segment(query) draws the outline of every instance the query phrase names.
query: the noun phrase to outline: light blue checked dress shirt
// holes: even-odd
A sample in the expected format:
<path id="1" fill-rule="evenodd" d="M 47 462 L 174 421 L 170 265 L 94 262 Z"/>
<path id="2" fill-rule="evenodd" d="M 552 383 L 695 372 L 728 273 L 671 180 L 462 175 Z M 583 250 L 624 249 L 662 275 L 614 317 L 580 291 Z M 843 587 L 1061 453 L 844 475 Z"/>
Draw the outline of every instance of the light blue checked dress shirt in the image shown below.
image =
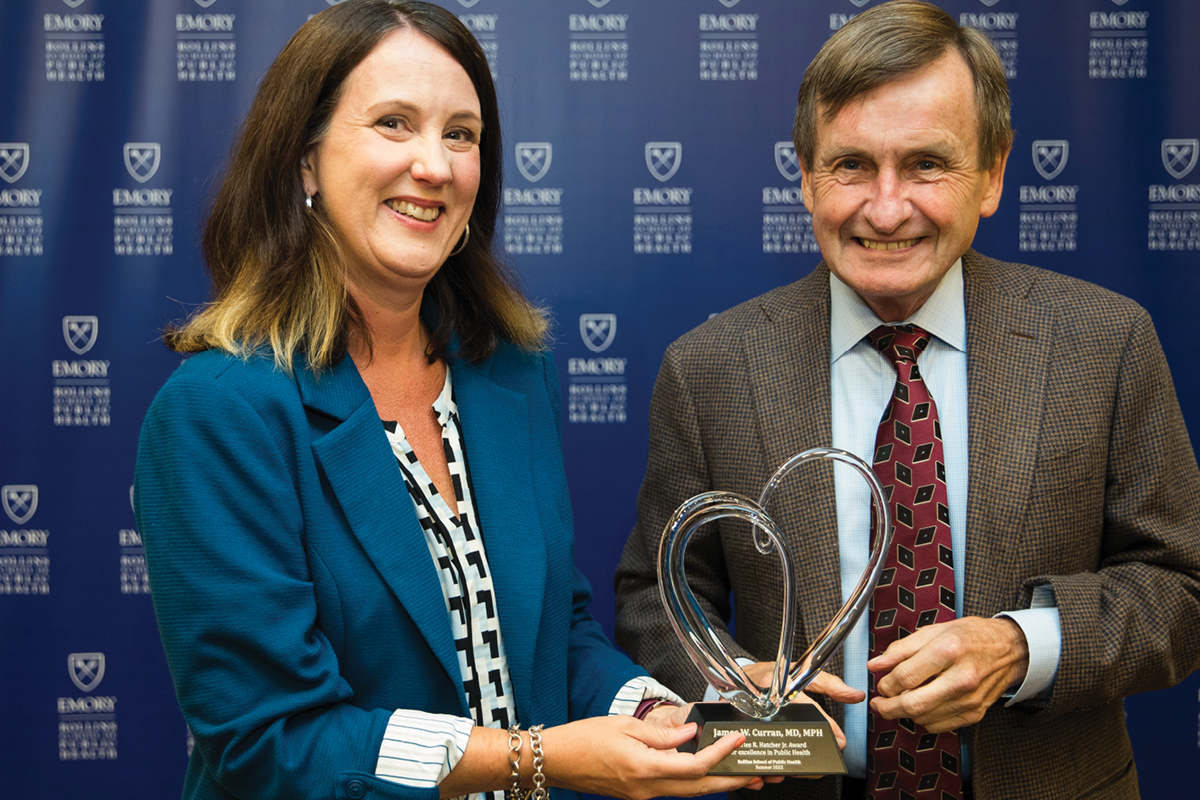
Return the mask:
<path id="1" fill-rule="evenodd" d="M 931 297 L 906 321 L 932 333 L 931 342 L 919 359 L 921 373 L 936 402 L 943 435 L 955 576 L 957 615 L 962 617 L 965 553 L 970 544 L 970 532 L 966 530 L 968 451 L 966 322 L 961 259 L 949 270 Z M 853 290 L 830 273 L 831 313 L 830 342 L 832 423 L 833 445 L 871 462 L 878 425 L 897 379 L 894 368 L 864 337 L 882 322 Z M 866 568 L 869 554 L 870 496 L 866 483 L 846 465 L 834 464 L 843 603 Z M 1026 679 L 1008 703 L 1018 702 L 1050 689 L 1056 674 L 1061 645 L 1058 613 L 1050 590 L 1034 593 L 1033 608 L 1005 613 L 1020 625 L 1030 645 L 1030 664 Z M 846 761 L 851 777 L 865 777 L 867 709 L 866 702 L 845 707 Z M 868 648 L 866 615 L 845 641 L 846 683 L 866 692 Z M 964 771 L 970 768 L 964 751 Z"/>

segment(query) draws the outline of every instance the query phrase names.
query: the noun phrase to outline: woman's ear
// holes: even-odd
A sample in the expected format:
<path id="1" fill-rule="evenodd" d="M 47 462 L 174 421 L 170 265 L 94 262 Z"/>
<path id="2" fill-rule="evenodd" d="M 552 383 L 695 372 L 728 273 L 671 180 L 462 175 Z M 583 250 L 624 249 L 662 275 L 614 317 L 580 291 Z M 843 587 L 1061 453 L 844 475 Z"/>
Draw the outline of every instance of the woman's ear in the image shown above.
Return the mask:
<path id="1" fill-rule="evenodd" d="M 305 194 L 309 197 L 315 196 L 319 191 L 319 183 L 317 175 L 317 153 L 315 147 L 305 153 L 300 160 L 301 172 Z"/>

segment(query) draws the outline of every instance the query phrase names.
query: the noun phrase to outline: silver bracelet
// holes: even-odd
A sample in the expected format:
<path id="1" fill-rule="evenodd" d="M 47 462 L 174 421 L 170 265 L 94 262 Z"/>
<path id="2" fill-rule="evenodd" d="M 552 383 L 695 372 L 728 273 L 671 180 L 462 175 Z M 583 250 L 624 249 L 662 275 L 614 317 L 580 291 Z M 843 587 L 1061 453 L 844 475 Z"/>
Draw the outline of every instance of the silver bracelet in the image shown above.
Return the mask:
<path id="1" fill-rule="evenodd" d="M 508 728 L 509 740 L 509 755 L 511 786 L 509 794 L 510 800 L 526 800 L 529 794 L 529 790 L 522 790 L 520 786 L 520 757 L 523 742 L 518 724 L 513 724 Z"/>
<path id="2" fill-rule="evenodd" d="M 546 778 L 543 771 L 544 763 L 544 756 L 541 735 L 544 725 L 530 726 L 529 731 L 533 756 L 534 773 L 533 777 L 534 787 L 532 793 L 533 800 L 547 800 L 549 791 L 545 788 Z"/>

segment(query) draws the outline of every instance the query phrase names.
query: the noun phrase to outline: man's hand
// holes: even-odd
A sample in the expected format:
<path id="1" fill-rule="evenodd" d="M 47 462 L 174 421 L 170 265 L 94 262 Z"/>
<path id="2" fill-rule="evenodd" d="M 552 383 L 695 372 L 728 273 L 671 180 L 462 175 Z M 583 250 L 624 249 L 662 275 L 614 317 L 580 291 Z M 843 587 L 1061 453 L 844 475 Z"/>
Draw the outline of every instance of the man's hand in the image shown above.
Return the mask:
<path id="1" fill-rule="evenodd" d="M 839 725 L 818 705 L 807 694 L 814 693 L 826 695 L 836 702 L 852 704 L 860 702 L 866 698 L 864 693 L 850 687 L 834 674 L 820 671 L 806 689 L 795 697 L 791 702 L 805 702 L 815 704 L 830 723 L 840 748 L 844 750 L 846 743 L 845 735 Z M 774 662 L 759 662 L 742 667 L 746 674 L 755 684 L 765 687 L 769 685 L 775 665 Z"/>
<path id="2" fill-rule="evenodd" d="M 1028 666 L 1028 646 L 1021 628 L 1009 618 L 966 617 L 949 622 L 926 626 L 890 645 L 884 653 L 867 662 L 867 669 L 875 675 L 878 696 L 871 701 L 871 708 L 886 719 L 910 718 L 933 733 L 953 730 L 976 723 L 1007 688 L 1024 679 Z"/>

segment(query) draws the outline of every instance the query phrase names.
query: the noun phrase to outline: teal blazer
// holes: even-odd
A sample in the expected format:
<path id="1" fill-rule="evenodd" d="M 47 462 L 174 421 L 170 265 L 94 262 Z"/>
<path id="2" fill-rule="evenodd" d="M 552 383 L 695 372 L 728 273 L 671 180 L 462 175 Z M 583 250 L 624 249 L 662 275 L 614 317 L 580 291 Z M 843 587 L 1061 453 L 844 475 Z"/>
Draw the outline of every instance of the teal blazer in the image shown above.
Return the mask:
<path id="1" fill-rule="evenodd" d="M 195 739 L 185 784 L 184 798 L 437 798 L 437 789 L 412 789 L 372 776 L 387 721 L 396 707 L 470 717 L 442 590 L 408 493 L 367 389 L 350 357 L 319 375 L 301 367 L 292 377 L 275 370 L 269 355 L 242 360 L 210 350 L 190 358 L 174 373 L 153 402 L 140 433 L 135 498 L 138 527 L 146 546 L 155 610 L 180 705 Z M 468 464 L 492 575 L 520 723 L 553 725 L 606 713 L 619 687 L 642 671 L 614 649 L 586 609 L 591 587 L 574 566 L 572 516 L 561 453 L 559 388 L 552 357 L 502 344 L 494 356 L 479 365 L 450 360 Z"/>

